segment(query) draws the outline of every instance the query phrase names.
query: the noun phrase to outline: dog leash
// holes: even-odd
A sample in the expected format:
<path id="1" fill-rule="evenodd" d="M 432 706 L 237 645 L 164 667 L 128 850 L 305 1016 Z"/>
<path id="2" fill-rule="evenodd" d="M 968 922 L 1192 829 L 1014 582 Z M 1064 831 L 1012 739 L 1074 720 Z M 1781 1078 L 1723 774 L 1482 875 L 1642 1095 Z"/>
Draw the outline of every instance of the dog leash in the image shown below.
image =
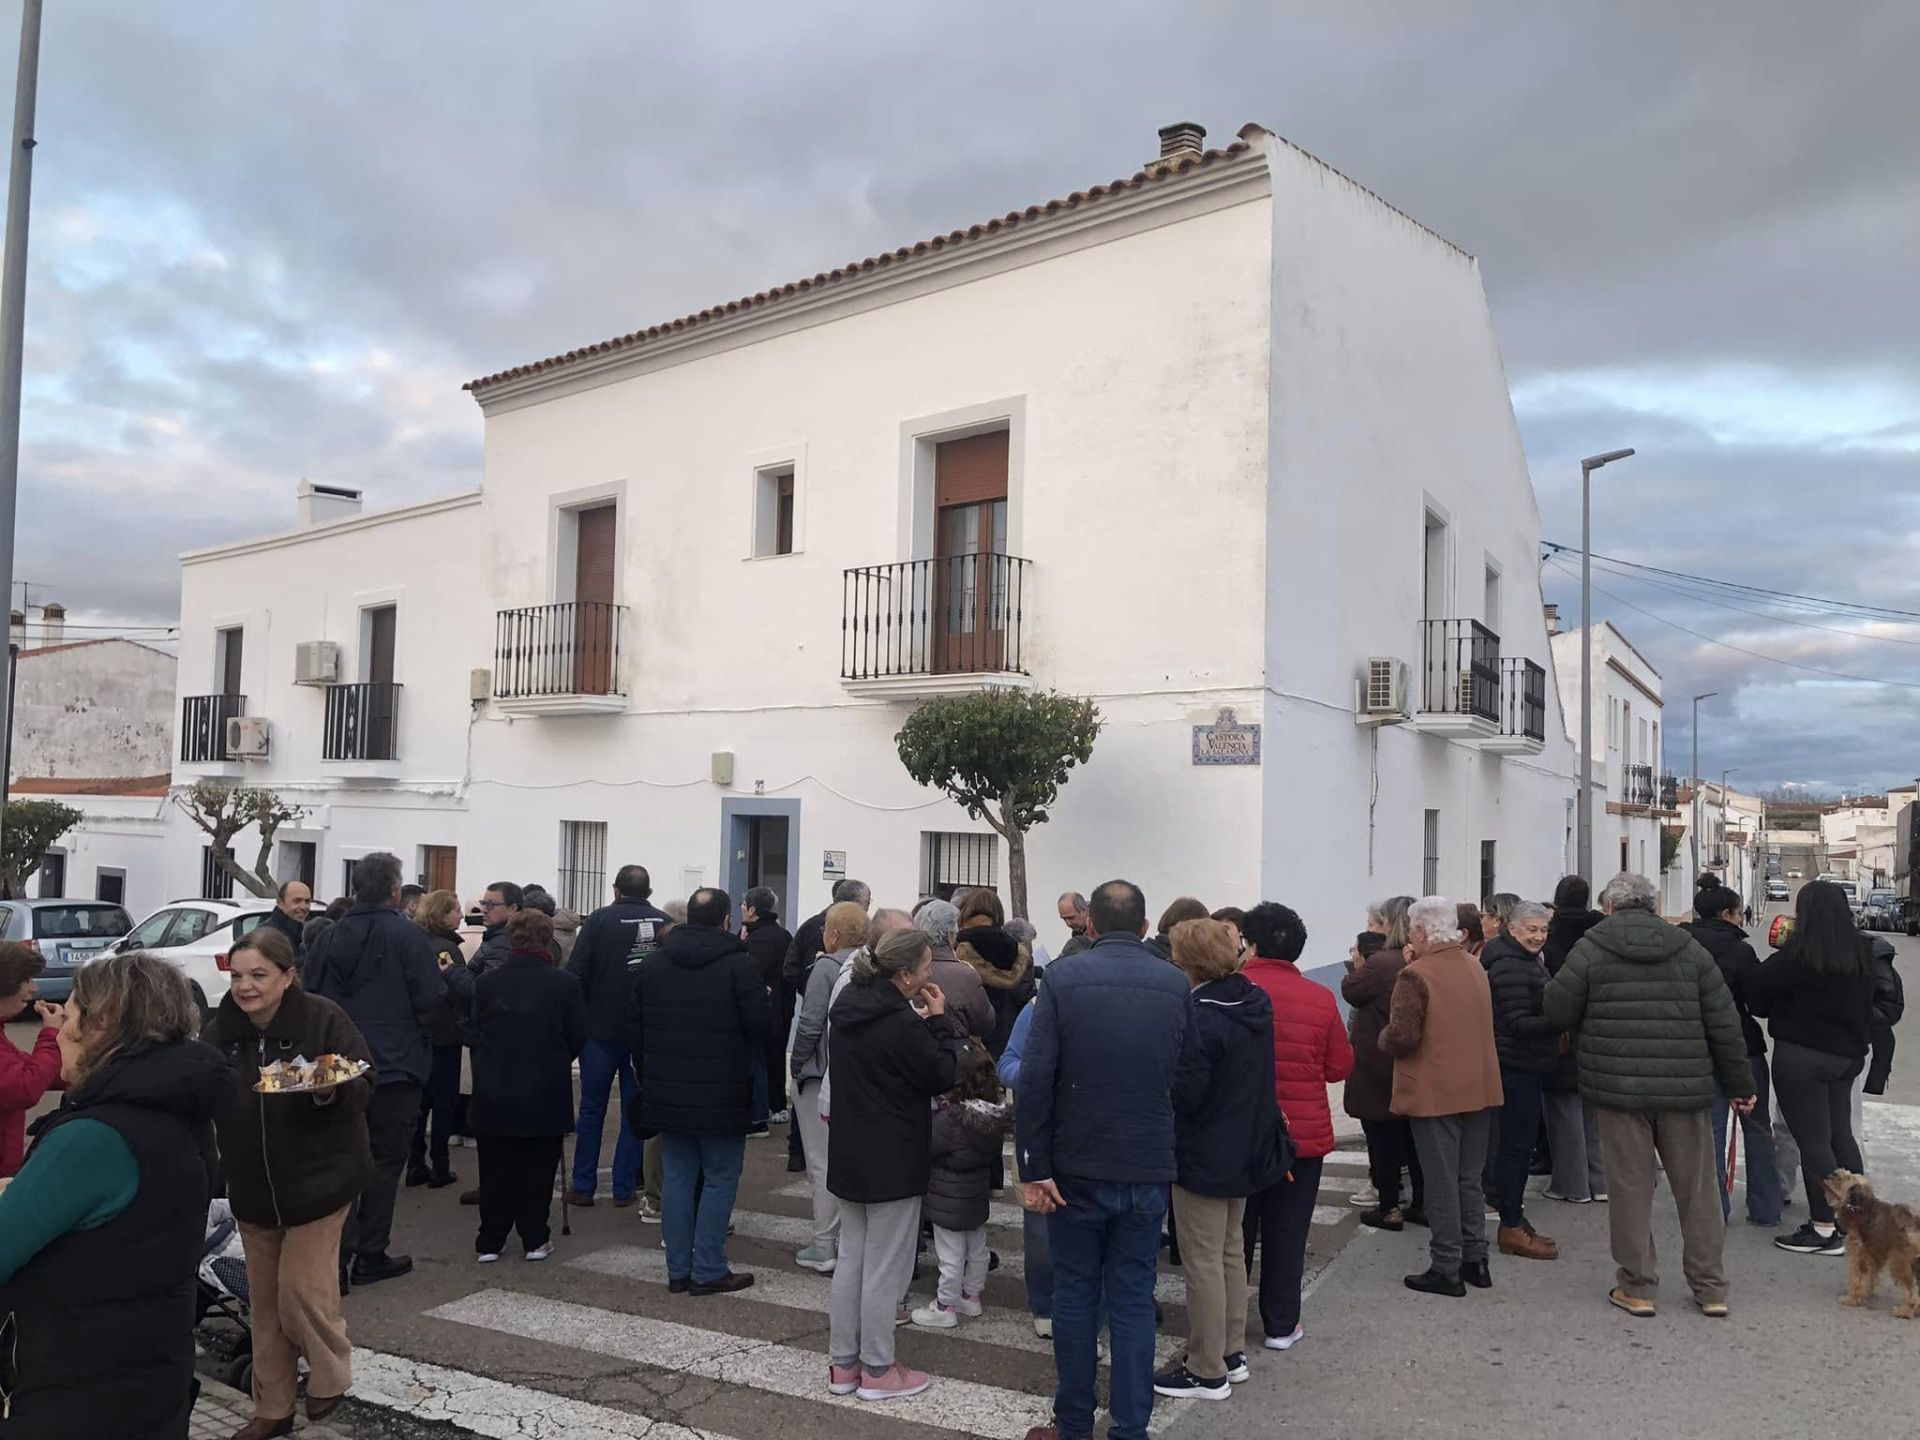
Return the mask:
<path id="1" fill-rule="evenodd" d="M 1736 1169 L 1736 1156 L 1740 1126 L 1740 1117 L 1729 1109 L 1728 1122 L 1728 1143 L 1726 1161 L 1725 1196 L 1729 1202 L 1733 1194 Z"/>

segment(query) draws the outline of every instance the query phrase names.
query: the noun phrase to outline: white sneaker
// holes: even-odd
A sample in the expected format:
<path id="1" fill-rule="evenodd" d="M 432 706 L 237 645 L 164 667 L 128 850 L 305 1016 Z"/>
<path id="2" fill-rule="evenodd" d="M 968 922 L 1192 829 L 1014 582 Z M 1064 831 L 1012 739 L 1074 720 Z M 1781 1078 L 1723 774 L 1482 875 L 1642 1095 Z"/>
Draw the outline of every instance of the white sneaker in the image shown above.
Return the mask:
<path id="1" fill-rule="evenodd" d="M 477 1254 L 477 1263 L 484 1264 L 497 1263 L 501 1258 L 500 1254 L 496 1252 L 489 1252 Z"/>
<path id="2" fill-rule="evenodd" d="M 528 1252 L 525 1258 L 530 1262 L 542 1262 L 548 1260 L 554 1251 L 552 1243 L 548 1242 Z"/>
<path id="3" fill-rule="evenodd" d="M 1297 1325 L 1291 1334 L 1279 1337 L 1269 1336 L 1263 1342 L 1265 1348 L 1280 1351 L 1288 1351 L 1305 1338 L 1303 1328 Z"/>
<path id="4" fill-rule="evenodd" d="M 960 1316 L 957 1309 L 941 1306 L 937 1301 L 933 1304 L 914 1309 L 911 1314 L 911 1320 L 914 1325 L 926 1328 L 936 1328 L 947 1329 L 957 1327 Z"/>
<path id="5" fill-rule="evenodd" d="M 1374 1208 L 1378 1203 L 1378 1193 L 1375 1187 L 1369 1182 L 1350 1194 L 1348 1198 L 1348 1203 L 1353 1206 L 1361 1208 Z"/>
<path id="6" fill-rule="evenodd" d="M 1053 1331 L 1051 1317 L 1033 1317 L 1033 1327 L 1037 1337 L 1044 1339 L 1051 1339 Z"/>
<path id="7" fill-rule="evenodd" d="M 960 1315 L 970 1318 L 979 1317 L 983 1312 L 983 1303 L 981 1297 L 969 1297 L 963 1294 L 959 1299 L 954 1307 Z"/>
<path id="8" fill-rule="evenodd" d="M 832 1275 L 836 1267 L 837 1259 L 836 1253 L 819 1247 L 809 1246 L 796 1252 L 794 1258 L 796 1264 L 822 1274 Z"/>

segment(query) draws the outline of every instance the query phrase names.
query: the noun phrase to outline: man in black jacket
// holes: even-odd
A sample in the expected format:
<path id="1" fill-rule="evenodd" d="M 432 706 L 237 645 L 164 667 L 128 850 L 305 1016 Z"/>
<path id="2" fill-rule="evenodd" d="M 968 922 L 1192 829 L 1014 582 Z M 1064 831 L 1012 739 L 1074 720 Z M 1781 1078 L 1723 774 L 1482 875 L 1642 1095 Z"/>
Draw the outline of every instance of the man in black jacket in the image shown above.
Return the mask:
<path id="1" fill-rule="evenodd" d="M 1770 1105 L 1770 1076 L 1764 1031 L 1749 1009 L 1746 986 L 1761 964 L 1739 922 L 1743 908 L 1741 897 L 1728 887 L 1717 885 L 1698 888 L 1695 897 L 1696 920 L 1683 925 L 1714 959 L 1734 1000 L 1754 1081 L 1756 1101 L 1754 1111 L 1740 1120 L 1746 1158 L 1747 1217 L 1750 1224 L 1770 1227 L 1780 1223 L 1785 1196 L 1773 1135 Z M 1727 1192 L 1726 1155 L 1729 1102 L 1718 1086 L 1712 1113 L 1716 1156 L 1724 1215 L 1730 1215 L 1731 1199 Z"/>
<path id="2" fill-rule="evenodd" d="M 792 1009 L 797 1008 L 798 997 L 804 993 L 813 965 L 823 950 L 823 931 L 827 911 L 823 910 L 804 921 L 793 934 L 782 966 L 782 987 L 790 1025 Z M 830 905 L 845 902 L 856 903 L 866 910 L 871 904 L 870 888 L 862 881 L 843 878 L 832 887 Z M 800 1127 L 796 1122 L 789 1131 L 787 1171 L 797 1173 L 806 1170 Z"/>
<path id="3" fill-rule="evenodd" d="M 423 1024 L 447 990 L 427 932 L 401 916 L 401 866 L 396 856 L 378 851 L 361 859 L 354 868 L 354 906 L 321 937 L 302 965 L 304 988 L 339 1003 L 365 1039 L 375 1064 L 376 1088 L 367 1115 L 375 1178 L 360 1197 L 357 1213 L 343 1232 L 343 1269 L 351 1258 L 351 1283 L 365 1285 L 411 1272 L 411 1258 L 388 1254 L 396 1195 L 419 1114 L 423 1088 L 431 1067 L 431 1052 Z"/>
<path id="4" fill-rule="evenodd" d="M 524 890 L 515 882 L 501 881 L 488 886 L 479 907 L 484 928 L 482 940 L 468 963 L 470 969 L 477 975 L 504 961 L 510 953 L 511 947 L 507 935 L 507 924 L 523 905 Z"/>
<path id="5" fill-rule="evenodd" d="M 755 1136 L 765 1136 L 769 1122 L 783 1122 L 788 1118 L 786 1088 L 786 1033 L 792 1017 L 794 993 L 787 989 L 784 978 L 784 961 L 793 937 L 778 922 L 778 898 L 772 889 L 762 886 L 749 889 L 743 900 L 743 941 L 767 988 L 769 1010 L 762 1069 L 756 1070 Z"/>
<path id="6" fill-rule="evenodd" d="M 655 949 L 657 928 L 668 921 L 665 913 L 650 904 L 650 875 L 643 865 L 625 865 L 615 874 L 613 903 L 592 912 L 582 924 L 565 969 L 581 982 L 588 1016 L 588 1039 L 579 1057 L 581 1087 L 572 1179 L 564 1203 L 581 1207 L 593 1205 L 609 1093 L 617 1076 L 622 1101 L 611 1183 L 613 1204 L 623 1208 L 635 1203 L 640 1180 L 642 1148 L 627 1119 L 626 1110 L 638 1086 L 627 1032 L 634 969 Z"/>
<path id="7" fill-rule="evenodd" d="M 279 887 L 275 908 L 267 913 L 261 923 L 278 931 L 288 939 L 296 957 L 304 952 L 303 938 L 311 907 L 311 890 L 305 883 L 298 880 L 288 880 Z"/>
<path id="8" fill-rule="evenodd" d="M 674 926 L 656 950 L 642 962 L 633 985 L 629 1038 L 640 1083 L 640 1127 L 660 1133 L 663 1165 L 662 1221 L 671 1291 L 706 1295 L 738 1291 L 752 1284 L 752 1274 L 730 1272 L 725 1253 L 725 1238 L 743 1166 L 746 1133 L 752 1124 L 753 1066 L 764 1045 L 767 1016 L 766 987 L 750 955 L 728 927 L 732 905 L 725 891 L 703 887 L 687 901 L 687 923 Z"/>

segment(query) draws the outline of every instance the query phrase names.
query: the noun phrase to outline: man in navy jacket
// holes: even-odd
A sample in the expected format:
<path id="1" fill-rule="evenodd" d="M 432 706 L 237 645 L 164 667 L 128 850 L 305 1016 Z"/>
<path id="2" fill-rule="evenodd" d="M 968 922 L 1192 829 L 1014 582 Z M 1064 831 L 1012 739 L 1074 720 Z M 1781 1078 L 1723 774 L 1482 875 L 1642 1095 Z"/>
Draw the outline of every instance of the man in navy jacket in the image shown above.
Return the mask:
<path id="1" fill-rule="evenodd" d="M 633 1205 L 640 1182 L 642 1147 L 625 1114 L 637 1087 L 628 1028 L 633 973 L 655 946 L 658 930 L 669 918 L 650 904 L 650 875 L 643 865 L 625 865 L 614 876 L 614 902 L 591 913 L 582 924 L 565 968 L 581 983 L 588 1016 L 588 1040 L 579 1057 L 581 1091 L 572 1177 L 564 1202 L 576 1206 L 593 1205 L 609 1093 L 617 1076 L 621 1099 L 620 1127 L 613 1160 L 611 1191 L 616 1208 Z"/>
<path id="2" fill-rule="evenodd" d="M 1141 890 L 1117 879 L 1097 888 L 1089 904 L 1090 949 L 1052 962 L 1036 1002 L 1018 1077 L 1016 1142 L 1026 1207 L 1048 1215 L 1053 1262 L 1053 1338 L 1058 1379 L 1052 1427 L 1036 1427 L 1028 1440 L 1087 1440 L 1094 1422 L 1097 1318 L 1104 1276 L 1111 1340 L 1111 1434 L 1115 1440 L 1144 1440 L 1152 1409 L 1155 1326 L 1154 1282 L 1169 1185 L 1177 1176 L 1172 1091 L 1180 1063 L 1198 1042 L 1187 977 L 1146 948 L 1147 911 Z"/>

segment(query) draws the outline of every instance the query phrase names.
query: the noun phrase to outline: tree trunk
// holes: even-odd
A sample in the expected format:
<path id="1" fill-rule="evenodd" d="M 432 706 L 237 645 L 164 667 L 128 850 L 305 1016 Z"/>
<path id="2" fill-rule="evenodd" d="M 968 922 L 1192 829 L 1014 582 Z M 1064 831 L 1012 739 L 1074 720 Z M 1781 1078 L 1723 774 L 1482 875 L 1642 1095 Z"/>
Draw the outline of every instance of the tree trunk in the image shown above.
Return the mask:
<path id="1" fill-rule="evenodd" d="M 217 862 L 221 870 L 249 893 L 258 898 L 267 899 L 276 898 L 277 886 L 270 881 L 263 882 L 261 878 L 235 861 L 222 849 L 216 849 Z"/>
<path id="2" fill-rule="evenodd" d="M 1009 825 L 1007 832 L 1009 892 L 1010 897 L 1009 916 L 1017 918 L 1029 918 L 1028 905 L 1028 884 L 1024 832 Z"/>

